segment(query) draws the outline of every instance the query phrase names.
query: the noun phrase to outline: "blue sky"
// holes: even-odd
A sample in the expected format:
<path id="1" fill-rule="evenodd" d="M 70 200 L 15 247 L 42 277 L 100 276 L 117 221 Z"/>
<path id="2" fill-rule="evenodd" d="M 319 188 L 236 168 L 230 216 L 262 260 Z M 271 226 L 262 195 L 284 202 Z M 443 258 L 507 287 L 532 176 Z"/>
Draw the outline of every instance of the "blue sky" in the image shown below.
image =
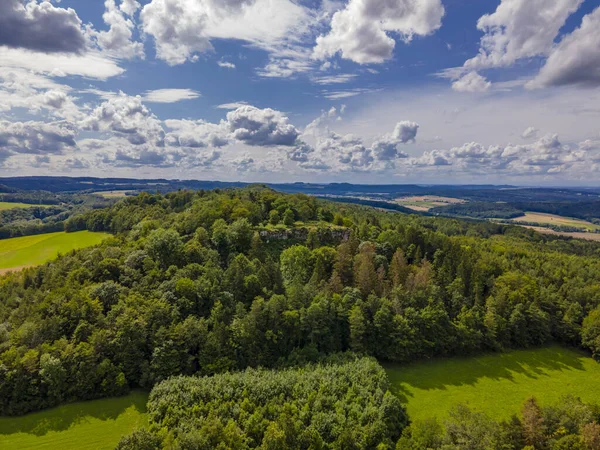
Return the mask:
<path id="1" fill-rule="evenodd" d="M 510 183 L 526 185 L 594 185 L 600 168 L 600 4 L 599 0 L 305 0 L 109 0 L 105 2 L 88 0 L 37 1 L 7 0 L 0 6 L 0 175 L 75 175 L 186 178 L 256 181 L 342 181 L 370 183 Z"/>

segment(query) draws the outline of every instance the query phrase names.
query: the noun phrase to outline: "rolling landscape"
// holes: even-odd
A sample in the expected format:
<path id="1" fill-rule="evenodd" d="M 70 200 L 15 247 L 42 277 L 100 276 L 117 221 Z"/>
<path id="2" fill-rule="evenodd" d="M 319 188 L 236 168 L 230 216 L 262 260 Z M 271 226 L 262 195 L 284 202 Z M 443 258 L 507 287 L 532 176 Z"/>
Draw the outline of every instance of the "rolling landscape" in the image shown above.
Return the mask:
<path id="1" fill-rule="evenodd" d="M 95 193 L 72 191 L 35 191 L 51 204 L 55 198 L 66 212 L 83 197 L 87 206 L 54 223 L 64 230 L 47 233 L 23 225 L 25 215 L 10 216 L 22 207 L 6 208 L 6 229 L 19 225 L 30 235 L 0 239 L 0 358 L 1 364 L 0 445 L 7 448 L 214 448 L 221 444 L 228 448 L 309 448 L 313 445 L 413 448 L 440 448 L 447 441 L 471 442 L 475 449 L 487 439 L 518 448 L 539 439 L 552 447 L 568 440 L 595 439 L 600 367 L 594 358 L 600 351 L 600 243 L 558 235 L 547 235 L 509 221 L 462 219 L 430 214 L 433 208 L 470 205 L 468 199 L 427 194 L 404 201 L 407 207 L 424 201 L 430 209 L 404 212 L 367 204 L 354 202 L 360 186 L 348 186 L 353 195 L 322 198 L 261 185 L 195 191 L 173 187 L 164 193 L 132 192 L 116 197 L 111 193 L 108 205 L 94 203 Z M 526 222 L 543 220 L 559 226 L 593 227 L 593 220 L 565 219 L 546 213 L 528 213 Z M 531 437 L 527 422 L 532 415 L 546 424 Z M 14 197 L 27 198 L 32 192 L 12 187 Z M 337 189 L 324 184 L 321 197 Z M 541 202 L 543 189 L 532 195 Z M 567 419 L 575 408 L 578 418 Z"/>
<path id="2" fill-rule="evenodd" d="M 600 0 L 0 0 L 0 450 L 600 450 Z"/>

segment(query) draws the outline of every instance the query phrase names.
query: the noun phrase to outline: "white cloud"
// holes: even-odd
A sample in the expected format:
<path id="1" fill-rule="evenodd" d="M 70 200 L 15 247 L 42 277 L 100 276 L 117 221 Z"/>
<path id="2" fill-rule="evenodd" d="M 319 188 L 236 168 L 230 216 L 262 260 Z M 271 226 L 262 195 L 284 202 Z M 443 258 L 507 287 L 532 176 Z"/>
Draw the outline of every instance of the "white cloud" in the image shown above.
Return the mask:
<path id="1" fill-rule="evenodd" d="M 269 108 L 261 109 L 251 106 L 242 106 L 234 111 L 227 112 L 227 120 L 229 128 L 234 138 L 249 145 L 264 146 L 275 146 L 279 145 L 286 146 L 294 146 L 300 133 L 294 126 L 289 123 L 288 119 L 283 113 Z"/>
<path id="2" fill-rule="evenodd" d="M 165 125 L 172 130 L 167 136 L 167 141 L 168 145 L 192 148 L 202 148 L 206 147 L 219 148 L 228 145 L 231 141 L 228 128 L 225 123 L 214 124 L 200 120 L 196 121 L 188 120 L 175 120 L 171 119 L 165 121 Z"/>
<path id="3" fill-rule="evenodd" d="M 354 89 L 338 90 L 333 91 L 329 90 L 325 90 L 321 92 L 324 97 L 331 100 L 337 100 L 357 96 L 362 94 L 378 92 L 383 89 L 359 88 L 352 88 Z"/>
<path id="4" fill-rule="evenodd" d="M 452 84 L 452 88 L 456 91 L 461 92 L 485 92 L 490 88 L 491 84 L 488 80 L 474 71 L 473 71 L 466 74 Z"/>
<path id="5" fill-rule="evenodd" d="M 524 139 L 528 139 L 537 138 L 538 132 L 538 130 L 534 127 L 529 127 L 522 133 L 521 137 Z"/>
<path id="6" fill-rule="evenodd" d="M 39 2 L 35 0 L 24 2 L 20 0 L 1 0 L 0 5 L 0 46 L 5 46 L 15 49 L 27 49 L 47 53 L 80 53 L 86 50 L 87 41 L 81 22 L 75 10 L 56 7 L 48 1 Z"/>
<path id="7" fill-rule="evenodd" d="M 552 86 L 575 85 L 595 87 L 600 86 L 600 8 L 596 8 L 593 12 L 583 17 L 581 26 L 567 36 L 553 49 L 544 66 L 535 79 L 528 83 L 527 87 L 531 88 Z"/>
<path id="8" fill-rule="evenodd" d="M 69 54 L 50 54 L 19 49 L 15 49 L 4 47 L 0 47 L 0 67 L 4 67 L 21 68 L 52 76 L 63 77 L 73 75 L 102 80 L 117 76 L 123 73 L 124 69 L 120 68 L 115 60 L 105 56 L 98 52 L 89 52 L 83 55 Z"/>
<path id="9" fill-rule="evenodd" d="M 211 39 L 234 39 L 244 41 L 269 52 L 274 58 L 283 59 L 291 44 L 297 41 L 299 35 L 305 31 L 309 23 L 310 15 L 309 10 L 289 0 L 218 1 L 214 0 L 153 0 L 144 6 L 140 16 L 144 32 L 154 38 L 158 58 L 164 60 L 171 65 L 181 64 L 187 61 L 194 61 L 199 54 L 213 50 Z"/>
<path id="10" fill-rule="evenodd" d="M 341 84 L 349 82 L 354 80 L 358 75 L 354 74 L 338 74 L 334 75 L 311 77 L 311 81 L 317 84 L 322 85 Z"/>
<path id="11" fill-rule="evenodd" d="M 90 34 L 96 38 L 99 46 L 110 54 L 119 58 L 131 59 L 137 57 L 144 58 L 144 48 L 142 43 L 133 40 L 133 32 L 135 25 L 132 19 L 126 16 L 132 16 L 140 5 L 136 2 L 121 2 L 120 7 L 117 7 L 115 0 L 106 0 L 104 4 L 106 9 L 103 15 L 104 22 L 110 27 L 108 31 L 103 31 L 97 32 L 90 29 Z"/>
<path id="12" fill-rule="evenodd" d="M 394 33 L 400 34 L 405 43 L 410 41 L 414 35 L 424 36 L 432 33 L 441 27 L 441 20 L 445 12 L 440 0 L 350 0 L 345 8 L 334 13 L 331 20 L 331 29 L 328 34 L 319 36 L 314 51 L 315 58 L 325 59 L 333 56 L 339 52 L 343 58 L 351 60 L 360 64 L 381 63 L 391 58 L 396 42 L 389 34 Z"/>
<path id="13" fill-rule="evenodd" d="M 240 101 L 242 102 L 239 102 L 225 103 L 216 106 L 217 109 L 234 110 L 240 107 L 249 105 L 248 104 L 247 102 Z"/>
<path id="14" fill-rule="evenodd" d="M 6 157 L 6 151 L 13 153 L 37 154 L 41 155 L 49 153 L 59 154 L 68 149 L 76 148 L 75 135 L 75 127 L 71 124 L 67 122 L 46 123 L 33 121 L 25 122 L 16 122 L 0 121 L 0 149 L 3 149 Z"/>
<path id="15" fill-rule="evenodd" d="M 147 91 L 143 97 L 144 101 L 152 103 L 174 103 L 179 101 L 196 99 L 202 96 L 200 93 L 191 89 L 159 89 L 157 90 Z"/>
<path id="16" fill-rule="evenodd" d="M 110 132 L 117 136 L 125 139 L 134 146 L 146 144 L 160 146 L 164 144 L 164 131 L 159 121 L 142 102 L 141 97 L 131 97 L 121 93 L 119 96 L 109 99 L 93 110 L 91 114 L 81 122 L 82 129 L 104 132 Z"/>
<path id="17" fill-rule="evenodd" d="M 498 67 L 508 67 L 520 59 L 547 55 L 552 48 L 554 40 L 568 17 L 580 7 L 584 0 L 502 0 L 500 4 L 494 13 L 482 16 L 477 23 L 477 28 L 485 34 L 481 39 L 479 55 L 465 62 L 465 70 L 474 70 Z"/>
<path id="18" fill-rule="evenodd" d="M 230 62 L 224 61 L 219 61 L 217 63 L 219 67 L 230 69 L 236 69 L 236 65 Z"/>

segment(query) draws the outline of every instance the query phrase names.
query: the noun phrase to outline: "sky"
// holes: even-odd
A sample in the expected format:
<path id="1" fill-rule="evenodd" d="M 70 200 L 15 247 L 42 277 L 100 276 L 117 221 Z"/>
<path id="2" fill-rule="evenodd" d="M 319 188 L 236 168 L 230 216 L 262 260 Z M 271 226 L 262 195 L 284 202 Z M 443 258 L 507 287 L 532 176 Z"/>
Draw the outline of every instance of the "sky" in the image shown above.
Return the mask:
<path id="1" fill-rule="evenodd" d="M 0 0 L 0 176 L 43 175 L 187 179 L 259 182 L 310 182 L 478 184 L 482 183 L 561 186 L 597 186 L 600 173 L 600 0 L 105 0 Z"/>

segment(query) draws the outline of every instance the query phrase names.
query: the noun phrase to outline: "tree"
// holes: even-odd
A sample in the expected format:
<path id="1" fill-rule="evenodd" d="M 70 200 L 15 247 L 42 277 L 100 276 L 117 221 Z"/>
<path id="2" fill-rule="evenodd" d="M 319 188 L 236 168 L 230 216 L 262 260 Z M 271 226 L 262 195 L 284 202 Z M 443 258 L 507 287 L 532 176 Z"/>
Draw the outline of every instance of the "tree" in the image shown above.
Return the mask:
<path id="1" fill-rule="evenodd" d="M 536 400 L 535 397 L 530 397 L 525 403 L 522 410 L 522 415 L 523 433 L 526 443 L 537 448 L 543 448 L 546 438 L 544 431 L 544 420 L 541 409 Z"/>
<path id="2" fill-rule="evenodd" d="M 307 247 L 300 245 L 295 245 L 283 251 L 280 258 L 280 264 L 283 281 L 286 286 L 293 284 L 298 284 L 303 285 L 308 283 L 313 271 L 313 259 L 311 251 Z"/>
<path id="3" fill-rule="evenodd" d="M 277 210 L 271 210 L 269 213 L 269 222 L 271 225 L 275 225 L 279 224 L 280 220 L 280 216 Z"/>
<path id="4" fill-rule="evenodd" d="M 183 247 L 180 235 L 173 229 L 159 229 L 151 232 L 146 240 L 145 249 L 149 256 L 159 263 L 164 269 L 172 265 L 177 265 L 180 261 Z"/>
<path id="5" fill-rule="evenodd" d="M 592 350 L 595 358 L 600 358 L 600 305 L 596 309 L 592 310 L 584 320 L 582 326 L 582 344 Z"/>
<path id="6" fill-rule="evenodd" d="M 289 227 L 293 226 L 295 222 L 295 217 L 294 212 L 290 209 L 289 208 L 284 212 L 283 217 L 283 224 Z"/>

